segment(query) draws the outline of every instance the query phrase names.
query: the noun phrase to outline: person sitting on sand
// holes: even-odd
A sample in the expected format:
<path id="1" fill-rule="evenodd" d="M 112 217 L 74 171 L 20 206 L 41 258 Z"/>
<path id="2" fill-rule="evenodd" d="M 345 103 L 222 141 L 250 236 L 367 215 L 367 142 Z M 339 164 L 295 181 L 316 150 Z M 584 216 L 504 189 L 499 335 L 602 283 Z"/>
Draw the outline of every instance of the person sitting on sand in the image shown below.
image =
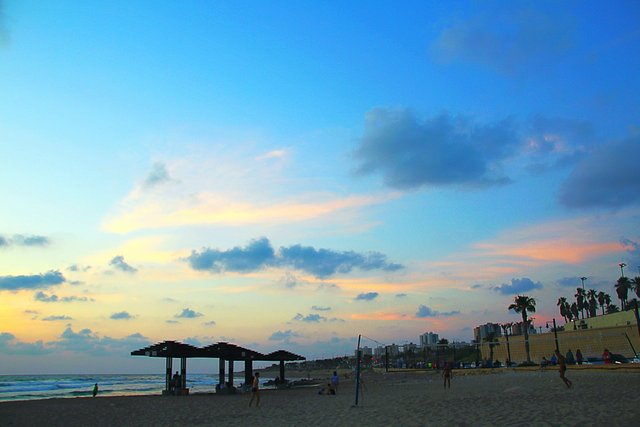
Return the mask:
<path id="1" fill-rule="evenodd" d="M 566 360 L 564 356 L 558 351 L 560 350 L 555 350 L 555 355 L 556 355 L 559 367 L 559 375 L 562 380 L 568 388 L 572 388 L 572 383 L 569 379 L 565 377 L 565 373 L 567 369 L 566 364 Z"/>
<path id="2" fill-rule="evenodd" d="M 583 357 L 582 353 L 580 349 L 577 349 L 576 352 L 576 361 L 578 365 L 582 365 L 583 363 Z"/>
<path id="3" fill-rule="evenodd" d="M 540 368 L 542 369 L 550 364 L 550 362 L 543 356 L 541 361 L 540 364 Z"/>
<path id="4" fill-rule="evenodd" d="M 575 365 L 576 360 L 575 362 L 574 356 L 571 350 L 572 349 L 569 349 L 566 354 L 565 358 L 568 365 Z"/>
<path id="5" fill-rule="evenodd" d="M 92 394 L 95 398 L 98 393 L 98 385 L 99 384 L 95 383 Z"/>
<path id="6" fill-rule="evenodd" d="M 256 407 L 260 407 L 260 398 L 259 385 L 259 381 L 260 373 L 256 372 L 253 378 L 252 387 L 252 396 L 249 403 L 249 407 L 251 407 L 253 402 L 254 398 L 256 399 Z"/>
<path id="7" fill-rule="evenodd" d="M 602 356 L 605 364 L 610 364 L 612 363 L 611 354 L 608 349 L 605 348 Z"/>
<path id="8" fill-rule="evenodd" d="M 442 375 L 444 380 L 444 388 L 450 388 L 450 383 L 452 375 L 452 372 L 451 367 L 449 363 L 445 362 L 443 373 Z"/>

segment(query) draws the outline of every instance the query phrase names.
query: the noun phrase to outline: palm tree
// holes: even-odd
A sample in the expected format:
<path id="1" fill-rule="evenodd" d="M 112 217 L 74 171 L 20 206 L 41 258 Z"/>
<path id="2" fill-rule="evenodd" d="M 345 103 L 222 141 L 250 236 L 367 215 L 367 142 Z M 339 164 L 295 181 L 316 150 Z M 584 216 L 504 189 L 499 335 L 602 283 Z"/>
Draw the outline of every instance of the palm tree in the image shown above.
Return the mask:
<path id="1" fill-rule="evenodd" d="M 576 303 L 574 302 L 573 302 L 570 307 L 570 310 L 574 319 L 579 319 L 579 310 Z"/>
<path id="2" fill-rule="evenodd" d="M 564 318 L 566 324 L 567 322 L 567 318 L 568 306 L 567 299 L 564 297 L 560 297 L 558 300 L 557 305 L 559 308 L 560 313 L 563 318 Z"/>
<path id="3" fill-rule="evenodd" d="M 527 363 L 531 363 L 530 355 L 529 336 L 529 331 L 528 312 L 535 312 L 535 307 L 536 303 L 535 299 L 524 295 L 519 295 L 514 298 L 514 303 L 510 304 L 507 310 L 513 310 L 517 313 L 520 313 L 522 316 L 524 333 L 525 343 L 525 348 L 527 359 Z"/>
<path id="4" fill-rule="evenodd" d="M 581 314 L 583 319 L 584 319 L 584 312 L 586 296 L 585 290 L 581 288 L 576 288 L 577 293 L 573 296 L 575 296 L 578 309 L 579 310 Z"/>
<path id="5" fill-rule="evenodd" d="M 489 358 L 491 366 L 492 367 L 493 367 L 494 355 L 494 347 L 499 344 L 497 337 L 495 332 L 489 332 L 485 338 L 482 340 L 488 343 L 490 352 Z"/>
<path id="6" fill-rule="evenodd" d="M 638 298 L 640 298 L 640 276 L 636 276 L 635 278 L 630 281 L 632 286 L 632 288 L 635 292 Z"/>
<path id="7" fill-rule="evenodd" d="M 605 293 L 604 299 L 606 307 L 608 308 L 611 304 L 612 300 L 610 295 L 607 293 Z"/>
<path id="8" fill-rule="evenodd" d="M 628 296 L 628 292 L 631 286 L 630 280 L 626 277 L 620 277 L 617 281 L 615 287 L 617 295 L 621 302 L 621 306 L 622 310 L 626 310 L 626 304 Z"/>
<path id="9" fill-rule="evenodd" d="M 597 314 L 597 294 L 596 290 L 591 289 L 587 291 L 589 317 L 595 317 Z"/>
<path id="10" fill-rule="evenodd" d="M 603 291 L 599 291 L 601 292 L 598 292 L 597 299 L 602 311 L 603 316 L 605 313 L 605 295 L 606 295 Z"/>
<path id="11" fill-rule="evenodd" d="M 621 310 L 614 304 L 609 304 L 607 307 L 607 314 L 619 312 Z"/>

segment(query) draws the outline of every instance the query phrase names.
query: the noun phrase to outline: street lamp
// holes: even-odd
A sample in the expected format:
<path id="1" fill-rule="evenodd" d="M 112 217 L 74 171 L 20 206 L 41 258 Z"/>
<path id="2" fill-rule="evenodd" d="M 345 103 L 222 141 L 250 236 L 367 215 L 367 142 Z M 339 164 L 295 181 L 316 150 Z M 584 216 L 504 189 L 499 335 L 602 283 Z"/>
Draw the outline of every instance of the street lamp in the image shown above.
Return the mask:
<path id="1" fill-rule="evenodd" d="M 619 263 L 619 265 L 621 269 L 621 277 L 624 277 L 624 270 L 622 269 L 628 265 L 623 262 L 621 263 Z"/>
<path id="2" fill-rule="evenodd" d="M 587 277 L 581 277 L 580 279 L 582 283 L 582 287 L 583 291 L 585 290 L 584 283 L 585 280 L 587 280 Z"/>

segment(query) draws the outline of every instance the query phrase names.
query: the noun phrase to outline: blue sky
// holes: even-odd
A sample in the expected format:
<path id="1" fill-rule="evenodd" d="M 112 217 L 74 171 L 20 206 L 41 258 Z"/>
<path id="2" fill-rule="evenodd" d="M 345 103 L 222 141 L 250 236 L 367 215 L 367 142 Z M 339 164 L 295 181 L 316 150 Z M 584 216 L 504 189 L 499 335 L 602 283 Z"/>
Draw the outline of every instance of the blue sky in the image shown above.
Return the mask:
<path id="1" fill-rule="evenodd" d="M 518 319 L 506 310 L 515 295 L 525 293 L 538 301 L 537 323 L 559 317 L 555 303 L 560 296 L 572 297 L 583 275 L 589 287 L 612 294 L 622 261 L 633 276 L 640 265 L 640 173 L 637 164 L 640 152 L 640 6 L 634 1 L 609 2 L 308 2 L 120 1 L 104 2 L 6 0 L 0 2 L 0 193 L 3 208 L 0 212 L 0 372 L 137 372 L 156 369 L 127 355 L 130 351 L 167 338 L 205 344 L 226 339 L 264 352 L 285 348 L 312 358 L 351 354 L 359 333 L 385 343 L 414 341 L 429 330 L 451 340 L 471 340 L 474 325 Z"/>

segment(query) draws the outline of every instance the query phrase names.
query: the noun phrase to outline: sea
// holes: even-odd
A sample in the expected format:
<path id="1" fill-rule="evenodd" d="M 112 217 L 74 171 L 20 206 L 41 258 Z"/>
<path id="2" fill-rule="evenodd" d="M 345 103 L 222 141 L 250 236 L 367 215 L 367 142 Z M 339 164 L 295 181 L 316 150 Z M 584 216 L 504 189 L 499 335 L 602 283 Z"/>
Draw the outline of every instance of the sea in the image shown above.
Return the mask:
<path id="1" fill-rule="evenodd" d="M 39 399 L 85 397 L 92 395 L 94 384 L 98 383 L 99 391 L 98 396 L 153 395 L 160 395 L 165 387 L 165 376 L 161 374 L 123 374 L 119 375 L 109 374 L 101 374 L 99 375 L 0 375 L 0 401 L 30 400 Z M 219 383 L 217 374 L 207 374 L 187 373 L 186 382 L 191 394 L 196 393 L 215 393 L 215 385 Z M 244 380 L 244 376 L 234 377 L 234 385 L 239 387 Z"/>

